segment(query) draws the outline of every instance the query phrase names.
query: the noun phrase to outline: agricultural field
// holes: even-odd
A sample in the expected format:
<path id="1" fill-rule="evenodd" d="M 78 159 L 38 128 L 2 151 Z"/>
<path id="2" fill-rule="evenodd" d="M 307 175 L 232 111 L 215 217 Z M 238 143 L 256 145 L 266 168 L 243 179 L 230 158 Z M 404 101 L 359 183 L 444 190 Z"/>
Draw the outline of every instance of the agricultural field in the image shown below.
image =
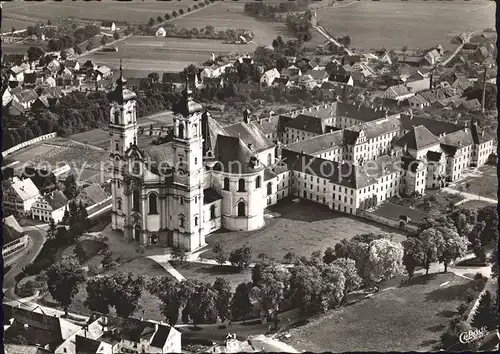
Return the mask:
<path id="1" fill-rule="evenodd" d="M 38 2 L 23 2 L 19 1 L 11 2 L 2 2 L 3 7 L 2 30 L 10 30 L 13 26 L 17 29 L 22 29 L 41 21 L 45 22 L 48 20 L 54 22 L 59 18 L 76 18 L 80 20 L 91 21 L 107 21 L 137 23 L 147 23 L 152 16 L 155 20 L 159 16 L 164 17 L 165 13 L 182 8 L 186 8 L 190 5 L 185 1 L 168 1 L 146 0 L 121 3 L 111 0 L 103 0 L 96 2 L 71 2 L 67 1 L 61 2 L 46 1 Z"/>
<path id="2" fill-rule="evenodd" d="M 161 38 L 146 36 L 134 36 L 118 43 L 118 52 L 96 52 L 89 55 L 84 55 L 81 60 L 92 60 L 101 65 L 106 65 L 112 69 L 118 69 L 120 58 L 123 62 L 124 74 L 129 77 L 144 77 L 148 74 L 154 71 L 160 73 L 160 77 L 162 72 L 177 72 L 181 71 L 190 64 L 202 63 L 210 59 L 212 53 L 217 54 L 226 54 L 237 51 L 242 53 L 251 52 L 257 47 L 253 44 L 248 45 L 226 44 L 219 40 L 188 39 L 178 38 Z"/>
<path id="3" fill-rule="evenodd" d="M 269 208 L 270 218 L 266 218 L 266 224 L 262 229 L 250 232 L 228 231 L 223 230 L 212 234 L 205 239 L 208 245 L 207 250 L 202 253 L 202 257 L 208 259 L 214 258 L 211 248 L 217 242 L 221 243 L 228 252 L 233 249 L 247 244 L 251 245 L 253 261 L 258 262 L 260 252 L 279 261 L 289 252 L 293 252 L 297 256 L 310 256 L 312 252 L 317 251 L 323 252 L 329 247 L 334 247 L 336 243 L 345 238 L 349 239 L 359 234 L 368 233 L 388 233 L 395 241 L 402 242 L 406 237 L 396 230 L 364 220 L 333 211 L 326 206 L 304 201 L 297 203 L 287 200 Z"/>
<path id="4" fill-rule="evenodd" d="M 351 38 L 351 47 L 368 50 L 375 47 L 398 48 L 405 46 L 412 48 L 427 48 L 439 44 L 449 50 L 456 46 L 449 42 L 462 31 L 474 31 L 495 27 L 495 2 L 479 1 L 461 1 L 447 2 L 427 1 L 409 1 L 405 2 L 397 1 L 359 1 L 345 2 L 332 7 L 324 7 L 318 11 L 319 23 L 332 35 L 336 37 L 348 34 Z M 324 43 L 325 38 L 314 30 L 313 39 L 309 43 L 315 45 Z"/>
<path id="5" fill-rule="evenodd" d="M 215 30 L 221 30 L 241 28 L 251 30 L 255 35 L 254 41 L 259 45 L 268 45 L 272 44 L 272 40 L 279 35 L 286 37 L 287 35 L 284 24 L 260 21 L 244 13 L 244 2 L 223 2 L 199 12 L 191 15 L 173 20 L 171 23 L 183 28 L 202 27 L 209 25 L 214 26 Z M 249 47 L 248 51 L 253 51 L 254 47 Z"/>
<path id="6" fill-rule="evenodd" d="M 312 322 L 291 332 L 290 344 L 296 348 L 316 352 L 328 351 L 337 352 L 359 351 L 363 352 L 378 351 L 435 351 L 434 347 L 439 341 L 439 337 L 448 325 L 451 317 L 455 316 L 457 306 L 466 300 L 467 290 L 471 289 L 474 282 L 450 273 L 440 273 L 427 276 L 418 276 L 406 284 L 379 293 L 371 298 L 360 301 L 350 306 L 340 308 L 327 314 Z"/>

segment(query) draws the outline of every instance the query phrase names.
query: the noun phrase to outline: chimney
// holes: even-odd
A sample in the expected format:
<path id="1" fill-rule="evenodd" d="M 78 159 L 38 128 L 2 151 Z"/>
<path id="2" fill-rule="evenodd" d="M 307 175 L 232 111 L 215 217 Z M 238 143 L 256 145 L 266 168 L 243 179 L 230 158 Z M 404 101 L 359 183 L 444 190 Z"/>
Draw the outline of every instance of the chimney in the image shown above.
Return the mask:
<path id="1" fill-rule="evenodd" d="M 408 147 L 407 144 L 404 144 L 404 151 L 407 152 L 408 151 Z"/>
<path id="2" fill-rule="evenodd" d="M 251 151 L 252 149 L 252 144 L 250 143 L 249 142 L 248 147 Z"/>
<path id="3" fill-rule="evenodd" d="M 432 90 L 433 86 L 433 71 L 431 71 L 430 76 L 430 80 L 429 89 Z"/>

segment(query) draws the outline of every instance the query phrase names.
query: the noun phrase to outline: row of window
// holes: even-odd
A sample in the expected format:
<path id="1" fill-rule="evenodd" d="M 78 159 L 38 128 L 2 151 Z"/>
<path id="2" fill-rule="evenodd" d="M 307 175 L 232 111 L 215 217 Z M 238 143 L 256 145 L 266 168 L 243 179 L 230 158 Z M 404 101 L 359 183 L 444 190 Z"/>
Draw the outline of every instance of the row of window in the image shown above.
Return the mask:
<path id="1" fill-rule="evenodd" d="M 242 178 L 238 180 L 238 192 L 245 192 L 246 190 L 245 180 Z M 230 182 L 229 178 L 225 177 L 223 181 L 223 189 L 227 191 L 231 190 L 230 189 Z M 261 176 L 257 176 L 255 180 L 255 187 L 256 189 L 261 188 L 261 184 L 262 180 Z M 271 183 L 269 181 L 268 185 L 268 189 Z"/>

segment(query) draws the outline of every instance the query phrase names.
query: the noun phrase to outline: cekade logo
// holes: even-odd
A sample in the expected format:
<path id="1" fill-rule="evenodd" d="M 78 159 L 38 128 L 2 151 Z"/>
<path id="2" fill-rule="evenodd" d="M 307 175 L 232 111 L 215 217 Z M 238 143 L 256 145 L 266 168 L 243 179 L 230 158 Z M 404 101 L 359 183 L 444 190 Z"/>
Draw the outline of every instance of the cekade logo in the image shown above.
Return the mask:
<path id="1" fill-rule="evenodd" d="M 488 332 L 486 327 L 484 326 L 480 329 L 474 329 L 464 332 L 461 333 L 459 337 L 460 342 L 464 344 L 473 342 L 474 341 L 482 338 L 486 336 L 487 332 Z"/>

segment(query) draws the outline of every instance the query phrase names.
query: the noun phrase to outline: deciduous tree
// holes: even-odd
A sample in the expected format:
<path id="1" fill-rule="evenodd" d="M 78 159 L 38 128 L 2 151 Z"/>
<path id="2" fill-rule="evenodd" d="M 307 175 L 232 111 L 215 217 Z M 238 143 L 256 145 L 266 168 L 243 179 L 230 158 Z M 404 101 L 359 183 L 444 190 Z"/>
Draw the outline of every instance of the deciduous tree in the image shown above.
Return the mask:
<path id="1" fill-rule="evenodd" d="M 218 242 L 213 245 L 212 251 L 214 254 L 216 260 L 219 265 L 224 265 L 227 259 L 225 252 L 222 245 Z"/>
<path id="2" fill-rule="evenodd" d="M 78 292 L 78 286 L 85 281 L 85 278 L 79 262 L 74 257 L 66 257 L 54 264 L 47 269 L 47 280 L 48 290 L 52 297 L 64 310 L 66 317 L 68 314 L 68 310 L 72 302 L 74 297 Z"/>
<path id="3" fill-rule="evenodd" d="M 230 304 L 232 295 L 230 283 L 226 279 L 219 277 L 217 277 L 213 285 L 213 289 L 215 290 L 217 295 L 216 300 L 216 305 L 218 316 L 223 323 L 229 316 L 230 312 Z"/>
<path id="4" fill-rule="evenodd" d="M 238 285 L 232 298 L 230 307 L 232 319 L 237 320 L 241 319 L 245 320 L 251 312 L 253 307 L 250 300 L 250 291 L 253 286 L 252 283 L 242 283 Z"/>
<path id="5" fill-rule="evenodd" d="M 251 248 L 251 246 L 247 245 L 242 246 L 242 247 L 234 249 L 231 253 L 229 257 L 229 261 L 232 265 L 234 267 L 238 268 L 239 270 L 243 270 L 243 269 L 248 267 L 250 263 L 252 255 Z"/>

